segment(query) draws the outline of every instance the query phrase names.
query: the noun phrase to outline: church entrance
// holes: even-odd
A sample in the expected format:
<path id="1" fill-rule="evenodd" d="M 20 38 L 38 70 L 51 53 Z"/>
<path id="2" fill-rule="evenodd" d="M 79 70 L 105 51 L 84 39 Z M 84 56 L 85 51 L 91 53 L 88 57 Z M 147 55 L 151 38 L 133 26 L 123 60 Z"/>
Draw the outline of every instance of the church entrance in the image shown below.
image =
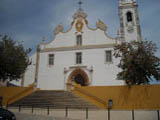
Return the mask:
<path id="1" fill-rule="evenodd" d="M 85 82 L 84 77 L 80 74 L 79 74 L 75 76 L 74 80 L 76 83 L 82 85 L 80 86 L 85 86 Z"/>
<path id="2" fill-rule="evenodd" d="M 67 90 L 69 90 L 69 91 L 73 89 L 74 87 L 74 83 L 76 83 L 82 86 L 88 86 L 89 84 L 89 80 L 88 75 L 85 73 L 86 72 L 81 69 L 75 69 L 69 76 L 67 82 Z"/>

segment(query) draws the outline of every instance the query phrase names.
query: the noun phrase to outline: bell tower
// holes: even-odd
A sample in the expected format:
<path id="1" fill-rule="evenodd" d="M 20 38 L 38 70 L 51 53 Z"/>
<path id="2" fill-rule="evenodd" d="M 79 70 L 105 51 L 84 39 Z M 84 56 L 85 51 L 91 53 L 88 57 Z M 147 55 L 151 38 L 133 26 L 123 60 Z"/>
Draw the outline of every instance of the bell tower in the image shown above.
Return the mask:
<path id="1" fill-rule="evenodd" d="M 142 40 L 141 35 L 141 33 L 139 21 L 138 9 L 138 5 L 136 1 L 137 0 L 119 0 L 119 9 L 120 25 L 120 31 L 121 41 L 123 42 L 140 41 Z"/>

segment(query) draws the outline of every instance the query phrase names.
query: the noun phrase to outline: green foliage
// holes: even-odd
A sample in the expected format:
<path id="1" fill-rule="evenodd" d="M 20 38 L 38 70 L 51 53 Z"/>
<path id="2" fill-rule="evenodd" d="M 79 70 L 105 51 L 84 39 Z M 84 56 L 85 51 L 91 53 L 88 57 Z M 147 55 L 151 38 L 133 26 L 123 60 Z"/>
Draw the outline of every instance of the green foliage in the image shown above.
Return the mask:
<path id="1" fill-rule="evenodd" d="M 28 53 L 32 52 L 31 51 L 31 49 L 24 50 L 24 48 L 22 44 L 14 41 L 6 35 L 5 36 L 1 36 L 0 41 L 0 81 L 8 81 L 17 80 L 21 78 L 25 71 L 28 65 L 32 64 L 31 63 L 28 57 Z"/>
<path id="2" fill-rule="evenodd" d="M 132 85 L 149 84 L 153 79 L 160 80 L 160 58 L 156 57 L 155 54 L 155 53 L 157 49 L 156 45 L 154 44 L 150 41 L 137 42 L 133 41 L 134 42 L 127 43 L 123 43 L 114 47 L 115 53 L 114 51 L 114 55 L 116 58 L 120 58 L 120 62 L 118 66 L 118 67 L 122 69 L 122 71 L 118 73 L 117 78 L 117 79 L 121 79 L 125 81 L 127 83 L 125 84 Z"/>

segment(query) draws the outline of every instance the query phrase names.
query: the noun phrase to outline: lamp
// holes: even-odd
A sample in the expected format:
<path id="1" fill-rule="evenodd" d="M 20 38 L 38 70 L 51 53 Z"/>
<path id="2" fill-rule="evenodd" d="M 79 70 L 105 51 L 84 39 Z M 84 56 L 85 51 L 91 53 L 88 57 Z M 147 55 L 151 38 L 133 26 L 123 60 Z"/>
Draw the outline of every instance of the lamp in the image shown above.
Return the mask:
<path id="1" fill-rule="evenodd" d="M 2 102 L 3 98 L 4 97 L 0 96 L 0 108 L 2 108 Z"/>
<path id="2" fill-rule="evenodd" d="M 112 109 L 113 104 L 113 100 L 111 99 L 109 99 L 108 102 L 108 120 L 110 120 L 110 109 Z"/>
<path id="3" fill-rule="evenodd" d="M 108 108 L 111 109 L 113 105 L 113 101 L 114 100 L 110 99 L 108 101 Z"/>

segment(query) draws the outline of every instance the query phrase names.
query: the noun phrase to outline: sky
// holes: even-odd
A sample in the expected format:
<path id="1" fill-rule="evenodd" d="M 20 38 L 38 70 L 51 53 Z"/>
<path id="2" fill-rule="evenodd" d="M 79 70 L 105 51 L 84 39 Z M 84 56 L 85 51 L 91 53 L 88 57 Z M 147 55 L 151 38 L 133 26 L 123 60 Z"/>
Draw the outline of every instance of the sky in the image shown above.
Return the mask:
<path id="1" fill-rule="evenodd" d="M 12 39 L 17 41 L 22 42 L 25 48 L 32 48 L 34 52 L 38 44 L 40 44 L 44 35 L 47 42 L 53 40 L 53 31 L 58 24 L 63 24 L 65 31 L 70 28 L 70 25 L 73 19 L 72 16 L 78 8 L 78 0 L 0 0 L 0 35 L 8 34 Z M 87 19 L 89 23 L 87 24 L 92 28 L 96 28 L 96 23 L 99 18 L 107 25 L 107 34 L 112 37 L 116 37 L 117 31 L 120 26 L 118 12 L 118 0 L 82 0 L 83 2 L 82 8 L 88 15 Z M 141 29 L 142 35 L 144 39 L 152 40 L 156 45 L 157 43 L 158 50 L 156 54 L 160 58 L 160 9 L 159 4 L 160 6 L 160 0 L 137 0 L 139 7 L 139 13 Z"/>
<path id="2" fill-rule="evenodd" d="M 72 16 L 78 8 L 78 0 L 0 0 L 0 35 L 8 34 L 12 39 L 21 42 L 23 41 L 25 48 L 32 48 L 34 52 L 36 47 L 41 41 L 43 36 L 45 36 L 47 42 L 53 40 L 53 31 L 58 24 L 63 24 L 65 31 L 70 28 L 70 23 L 73 21 Z M 82 0 L 83 2 L 82 8 L 88 15 L 87 19 L 90 27 L 95 28 L 96 26 L 96 20 L 101 19 L 107 26 L 107 34 L 112 37 L 116 37 L 117 30 L 119 29 L 118 3 L 118 0 Z M 143 39 L 151 40 L 156 43 L 158 48 L 157 56 L 160 56 L 160 17 L 160 0 L 137 0 L 139 7 L 139 12 L 140 22 Z"/>

